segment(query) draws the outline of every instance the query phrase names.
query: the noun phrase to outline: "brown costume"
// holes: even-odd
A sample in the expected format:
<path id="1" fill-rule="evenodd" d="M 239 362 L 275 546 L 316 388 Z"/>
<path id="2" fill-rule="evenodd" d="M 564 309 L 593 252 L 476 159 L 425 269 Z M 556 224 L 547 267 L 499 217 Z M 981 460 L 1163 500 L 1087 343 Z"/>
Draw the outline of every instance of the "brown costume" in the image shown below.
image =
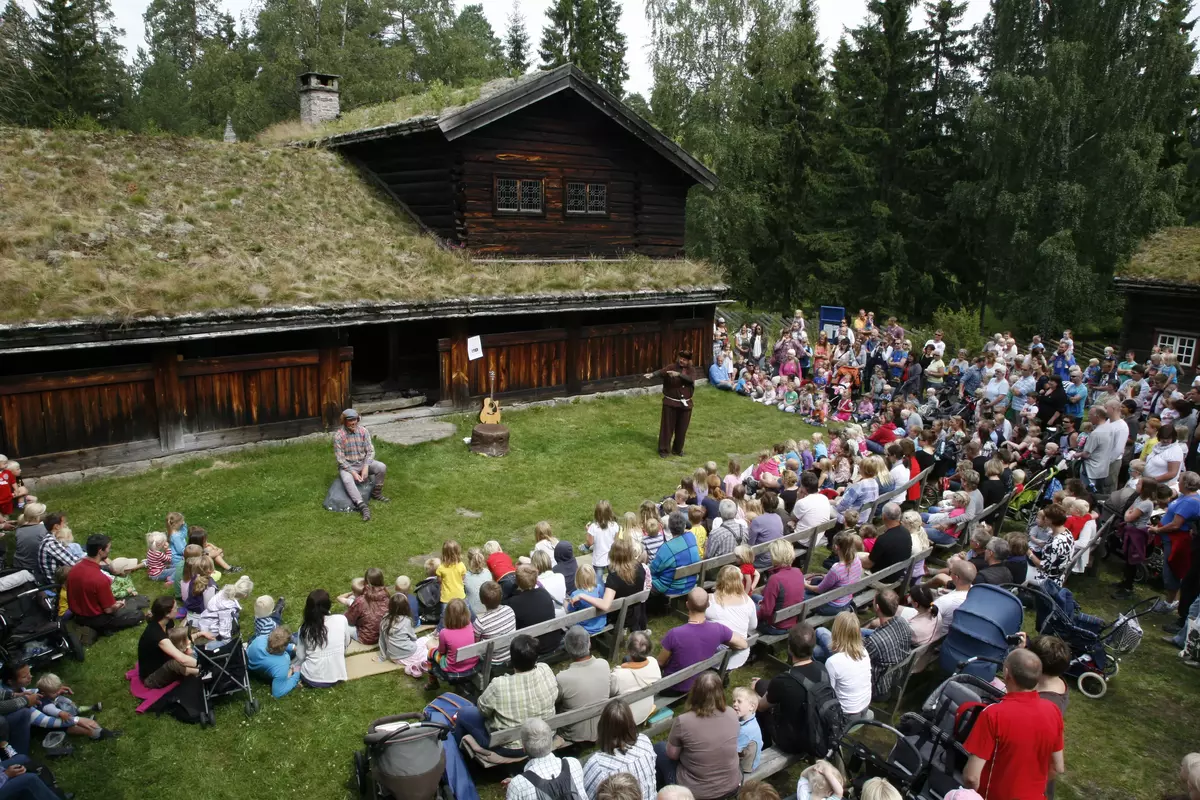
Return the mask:
<path id="1" fill-rule="evenodd" d="M 678 361 L 653 373 L 653 377 L 661 377 L 663 381 L 663 399 L 658 447 L 659 455 L 665 458 L 668 454 L 683 455 L 685 439 L 692 411 L 692 401 L 696 379 L 694 369 L 691 365 L 684 366 Z M 681 353 L 680 357 L 690 361 L 690 354 Z M 672 447 L 672 436 L 675 440 Z"/>

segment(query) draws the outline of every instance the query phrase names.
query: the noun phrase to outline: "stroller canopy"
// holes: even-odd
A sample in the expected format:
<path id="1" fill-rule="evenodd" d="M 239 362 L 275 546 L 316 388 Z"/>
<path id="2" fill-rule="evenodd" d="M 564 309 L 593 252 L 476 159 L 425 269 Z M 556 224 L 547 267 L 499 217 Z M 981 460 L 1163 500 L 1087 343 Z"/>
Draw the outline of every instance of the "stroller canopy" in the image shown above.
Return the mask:
<path id="1" fill-rule="evenodd" d="M 1024 616 L 1022 601 L 1005 589 L 992 585 L 976 585 L 970 589 L 965 600 L 954 614 L 950 629 L 942 645 L 940 663 L 943 670 L 952 674 L 960 671 L 958 665 L 974 657 L 1002 662 L 1010 649 L 1006 638 L 1021 630 Z M 967 665 L 962 671 L 986 679 L 992 678 L 996 672 L 995 663 L 984 662 Z"/>

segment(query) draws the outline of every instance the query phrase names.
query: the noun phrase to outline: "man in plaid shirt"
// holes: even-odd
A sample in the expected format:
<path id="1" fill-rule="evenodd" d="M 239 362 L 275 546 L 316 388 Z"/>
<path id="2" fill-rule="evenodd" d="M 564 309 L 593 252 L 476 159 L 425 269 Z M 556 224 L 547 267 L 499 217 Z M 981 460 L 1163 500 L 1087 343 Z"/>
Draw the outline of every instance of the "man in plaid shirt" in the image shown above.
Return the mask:
<path id="1" fill-rule="evenodd" d="M 353 409 L 346 409 L 341 416 L 341 426 L 333 435 L 334 452 L 338 465 L 340 478 L 349 498 L 361 515 L 364 522 L 369 521 L 371 516 L 368 504 L 359 491 L 358 485 L 366 481 L 369 475 L 377 476 L 370 498 L 382 502 L 390 501 L 381 493 L 386 474 L 386 464 L 374 459 L 375 453 L 369 432 L 360 423 L 359 414 Z"/>
<path id="2" fill-rule="evenodd" d="M 39 544 L 37 555 L 37 579 L 40 584 L 57 583 L 55 577 L 59 567 L 72 567 L 81 560 L 82 556 L 72 555 L 65 545 L 57 540 L 55 531 L 66 525 L 66 516 L 60 513 L 51 513 L 44 518 L 43 523 L 47 527 L 48 534 L 43 537 Z"/>

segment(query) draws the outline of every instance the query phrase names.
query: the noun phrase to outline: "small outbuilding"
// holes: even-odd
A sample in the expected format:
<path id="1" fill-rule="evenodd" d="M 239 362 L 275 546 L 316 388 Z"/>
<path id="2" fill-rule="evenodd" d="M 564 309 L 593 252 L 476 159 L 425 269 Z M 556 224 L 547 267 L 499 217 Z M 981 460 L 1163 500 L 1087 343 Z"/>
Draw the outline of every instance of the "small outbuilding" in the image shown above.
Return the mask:
<path id="1" fill-rule="evenodd" d="M 1189 373 L 1196 369 L 1200 339 L 1200 228 L 1177 227 L 1162 230 L 1148 239 L 1115 278 L 1115 287 L 1126 297 L 1121 351 L 1134 350 L 1141 359 L 1147 358 L 1153 346 L 1169 347 L 1176 355 L 1179 366 Z"/>

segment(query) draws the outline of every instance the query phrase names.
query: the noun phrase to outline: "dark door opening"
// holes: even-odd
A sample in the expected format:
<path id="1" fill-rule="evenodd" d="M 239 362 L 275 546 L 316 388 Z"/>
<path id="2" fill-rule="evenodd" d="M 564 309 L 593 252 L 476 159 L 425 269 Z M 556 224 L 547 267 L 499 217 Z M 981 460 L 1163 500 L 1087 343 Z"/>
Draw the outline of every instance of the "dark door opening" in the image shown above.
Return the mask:
<path id="1" fill-rule="evenodd" d="M 349 343 L 354 349 L 351 395 L 353 401 L 362 413 L 390 410 L 389 406 L 431 404 L 439 400 L 440 373 L 437 340 L 442 335 L 443 325 L 433 321 L 423 322 L 403 322 L 358 326 L 348 329 Z"/>

